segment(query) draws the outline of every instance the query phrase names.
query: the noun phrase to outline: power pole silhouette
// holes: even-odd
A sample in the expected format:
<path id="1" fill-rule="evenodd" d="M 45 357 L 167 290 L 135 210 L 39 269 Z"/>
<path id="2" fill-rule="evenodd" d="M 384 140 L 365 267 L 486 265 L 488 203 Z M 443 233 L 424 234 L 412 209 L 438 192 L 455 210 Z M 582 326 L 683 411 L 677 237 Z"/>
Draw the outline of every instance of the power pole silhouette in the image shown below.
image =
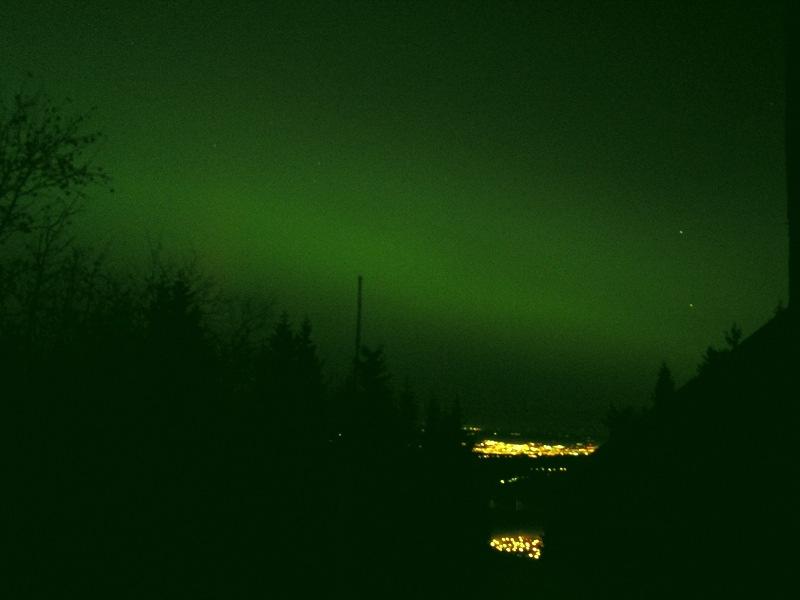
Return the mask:
<path id="1" fill-rule="evenodd" d="M 800 119 L 797 106 L 798 94 L 798 70 L 794 52 L 800 48 L 795 36 L 800 32 L 798 9 L 792 1 L 785 4 L 786 16 L 786 31 L 785 42 L 786 46 L 785 63 L 786 82 L 785 87 L 786 100 L 785 133 L 787 188 L 787 213 L 789 229 L 789 307 L 793 310 L 795 323 L 797 323 L 798 304 L 800 303 L 800 152 L 797 148 L 800 143 Z"/>
<path id="2" fill-rule="evenodd" d="M 355 337 L 355 352 L 353 366 L 353 375 L 354 385 L 357 390 L 359 364 L 361 344 L 362 318 L 362 300 L 363 278 L 360 274 L 358 277 L 357 298 L 356 332 Z"/>

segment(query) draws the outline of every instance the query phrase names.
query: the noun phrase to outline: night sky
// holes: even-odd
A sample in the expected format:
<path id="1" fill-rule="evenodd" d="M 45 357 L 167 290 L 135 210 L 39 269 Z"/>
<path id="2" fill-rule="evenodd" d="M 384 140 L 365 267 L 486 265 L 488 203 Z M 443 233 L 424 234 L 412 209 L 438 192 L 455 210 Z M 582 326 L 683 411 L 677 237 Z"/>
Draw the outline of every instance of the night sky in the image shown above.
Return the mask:
<path id="1" fill-rule="evenodd" d="M 670 365 L 679 384 L 691 377 L 706 345 L 723 343 L 722 333 L 735 321 L 750 335 L 787 298 L 782 24 L 779 4 L 764 2 L 500 2 L 471 3 L 249 2 L 39 2 L 9 2 L 0 12 L 0 83 L 6 93 L 32 72 L 28 87 L 41 87 L 56 98 L 71 96 L 78 107 L 98 106 L 93 123 L 106 134 L 96 159 L 113 175 L 114 195 L 97 191 L 79 225 L 87 242 L 111 242 L 118 260 L 141 260 L 155 239 L 176 256 L 193 252 L 226 289 L 270 296 L 294 318 L 311 317 L 330 375 L 341 375 L 352 355 L 357 274 L 365 277 L 364 343 L 385 345 L 396 381 L 409 376 L 421 392 L 460 393 L 468 421 L 485 424 L 574 428 L 598 422 L 608 403 L 646 403 L 662 359 Z"/>

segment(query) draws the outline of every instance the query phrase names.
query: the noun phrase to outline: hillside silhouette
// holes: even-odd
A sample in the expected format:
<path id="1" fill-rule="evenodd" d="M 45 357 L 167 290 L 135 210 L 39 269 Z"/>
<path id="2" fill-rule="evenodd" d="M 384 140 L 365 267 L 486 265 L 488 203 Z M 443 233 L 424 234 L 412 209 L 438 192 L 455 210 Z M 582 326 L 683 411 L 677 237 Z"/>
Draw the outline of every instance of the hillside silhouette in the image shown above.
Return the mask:
<path id="1" fill-rule="evenodd" d="M 792 53 L 797 29 L 796 13 L 787 6 L 787 112 L 786 116 L 787 216 L 789 227 L 789 305 L 746 339 L 735 325 L 726 335 L 726 349 L 707 348 L 697 376 L 672 393 L 662 366 L 653 409 L 640 413 L 616 409 L 611 415 L 612 437 L 571 481 L 571 486 L 547 534 L 548 590 L 555 597 L 679 597 L 786 597 L 796 585 L 794 540 L 797 532 L 797 449 L 799 381 L 800 355 L 798 351 L 800 280 L 798 257 L 800 207 L 796 62 Z M 578 571 L 581 578 L 568 577 Z"/>

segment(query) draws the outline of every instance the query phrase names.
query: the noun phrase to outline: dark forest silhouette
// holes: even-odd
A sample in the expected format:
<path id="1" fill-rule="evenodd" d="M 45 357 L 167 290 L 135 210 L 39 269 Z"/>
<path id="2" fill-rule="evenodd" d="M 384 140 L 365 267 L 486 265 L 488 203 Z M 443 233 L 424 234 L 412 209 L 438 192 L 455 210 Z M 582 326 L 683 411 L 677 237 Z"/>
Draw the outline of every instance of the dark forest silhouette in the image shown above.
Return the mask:
<path id="1" fill-rule="evenodd" d="M 268 304 L 229 298 L 192 262 L 175 264 L 156 251 L 145 274 L 114 270 L 103 253 L 78 243 L 70 226 L 88 195 L 110 184 L 107 175 L 90 160 L 98 138 L 84 115 L 39 93 L 22 92 L 0 104 L 0 419 L 7 508 L 3 520 L 16 557 L 9 597 L 222 598 L 337 596 L 376 597 L 477 597 L 503 586 L 545 597 L 719 597 L 744 592 L 776 598 L 795 584 L 793 553 L 785 552 L 797 529 L 796 461 L 797 335 L 797 120 L 789 94 L 787 149 L 791 271 L 789 306 L 747 338 L 735 324 L 725 335 L 726 348 L 707 347 L 695 378 L 677 390 L 666 362 L 656 373 L 651 409 L 611 408 L 607 418 L 611 438 L 595 455 L 576 466 L 548 502 L 544 558 L 535 566 L 488 560 L 487 494 L 462 433 L 459 401 L 429 395 L 421 402 L 409 382 L 394 382 L 385 350 L 358 342 L 351 372 L 340 384 L 330 381 L 317 351 L 311 321 L 287 312 L 276 317 Z"/>
<path id="2" fill-rule="evenodd" d="M 286 312 L 274 321 L 267 305 L 229 299 L 192 264 L 174 264 L 155 251 L 148 271 L 138 275 L 112 269 L 104 255 L 75 241 L 70 225 L 93 188 L 109 184 L 106 174 L 89 160 L 99 134 L 87 132 L 87 118 L 41 94 L 22 93 L 5 102 L 0 120 L 0 366 L 3 454 L 10 468 L 4 494 L 10 501 L 7 524 L 20 567 L 13 596 L 65 597 L 99 593 L 112 597 L 251 597 L 293 590 L 289 597 L 363 590 L 381 596 L 404 590 L 413 597 L 438 581 L 453 581 L 486 533 L 475 531 L 475 510 L 457 411 L 428 413 L 423 436 L 414 394 L 408 382 L 395 394 L 384 349 L 360 346 L 352 376 L 339 386 L 326 379 L 308 318 L 296 325 Z"/>

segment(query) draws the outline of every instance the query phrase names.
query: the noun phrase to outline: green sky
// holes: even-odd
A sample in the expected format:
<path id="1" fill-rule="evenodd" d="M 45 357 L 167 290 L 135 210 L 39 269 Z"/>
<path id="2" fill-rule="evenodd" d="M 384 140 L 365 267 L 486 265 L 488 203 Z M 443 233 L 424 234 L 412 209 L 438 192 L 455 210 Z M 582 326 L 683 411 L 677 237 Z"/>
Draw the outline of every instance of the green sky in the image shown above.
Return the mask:
<path id="1" fill-rule="evenodd" d="M 439 3 L 167 2 L 30 2 L 4 9 L 0 22 L 0 84 L 11 90 L 28 70 L 52 96 L 73 96 L 78 106 L 98 106 L 94 122 L 107 134 L 97 158 L 114 176 L 114 196 L 97 193 L 81 225 L 88 240 L 112 239 L 118 256 L 142 257 L 150 240 L 160 240 L 171 253 L 196 252 L 213 275 L 229 289 L 268 293 L 293 316 L 311 315 L 332 375 L 341 371 L 351 354 L 356 275 L 365 276 L 365 342 L 385 344 L 398 380 L 407 374 L 421 387 L 461 393 L 469 419 L 506 424 L 593 423 L 609 401 L 645 402 L 661 360 L 667 360 L 680 382 L 690 377 L 706 345 L 719 342 L 733 320 L 751 334 L 787 296 L 783 135 L 783 43 L 778 3 L 728 3 L 723 11 L 703 2 L 467 2 Z"/>

